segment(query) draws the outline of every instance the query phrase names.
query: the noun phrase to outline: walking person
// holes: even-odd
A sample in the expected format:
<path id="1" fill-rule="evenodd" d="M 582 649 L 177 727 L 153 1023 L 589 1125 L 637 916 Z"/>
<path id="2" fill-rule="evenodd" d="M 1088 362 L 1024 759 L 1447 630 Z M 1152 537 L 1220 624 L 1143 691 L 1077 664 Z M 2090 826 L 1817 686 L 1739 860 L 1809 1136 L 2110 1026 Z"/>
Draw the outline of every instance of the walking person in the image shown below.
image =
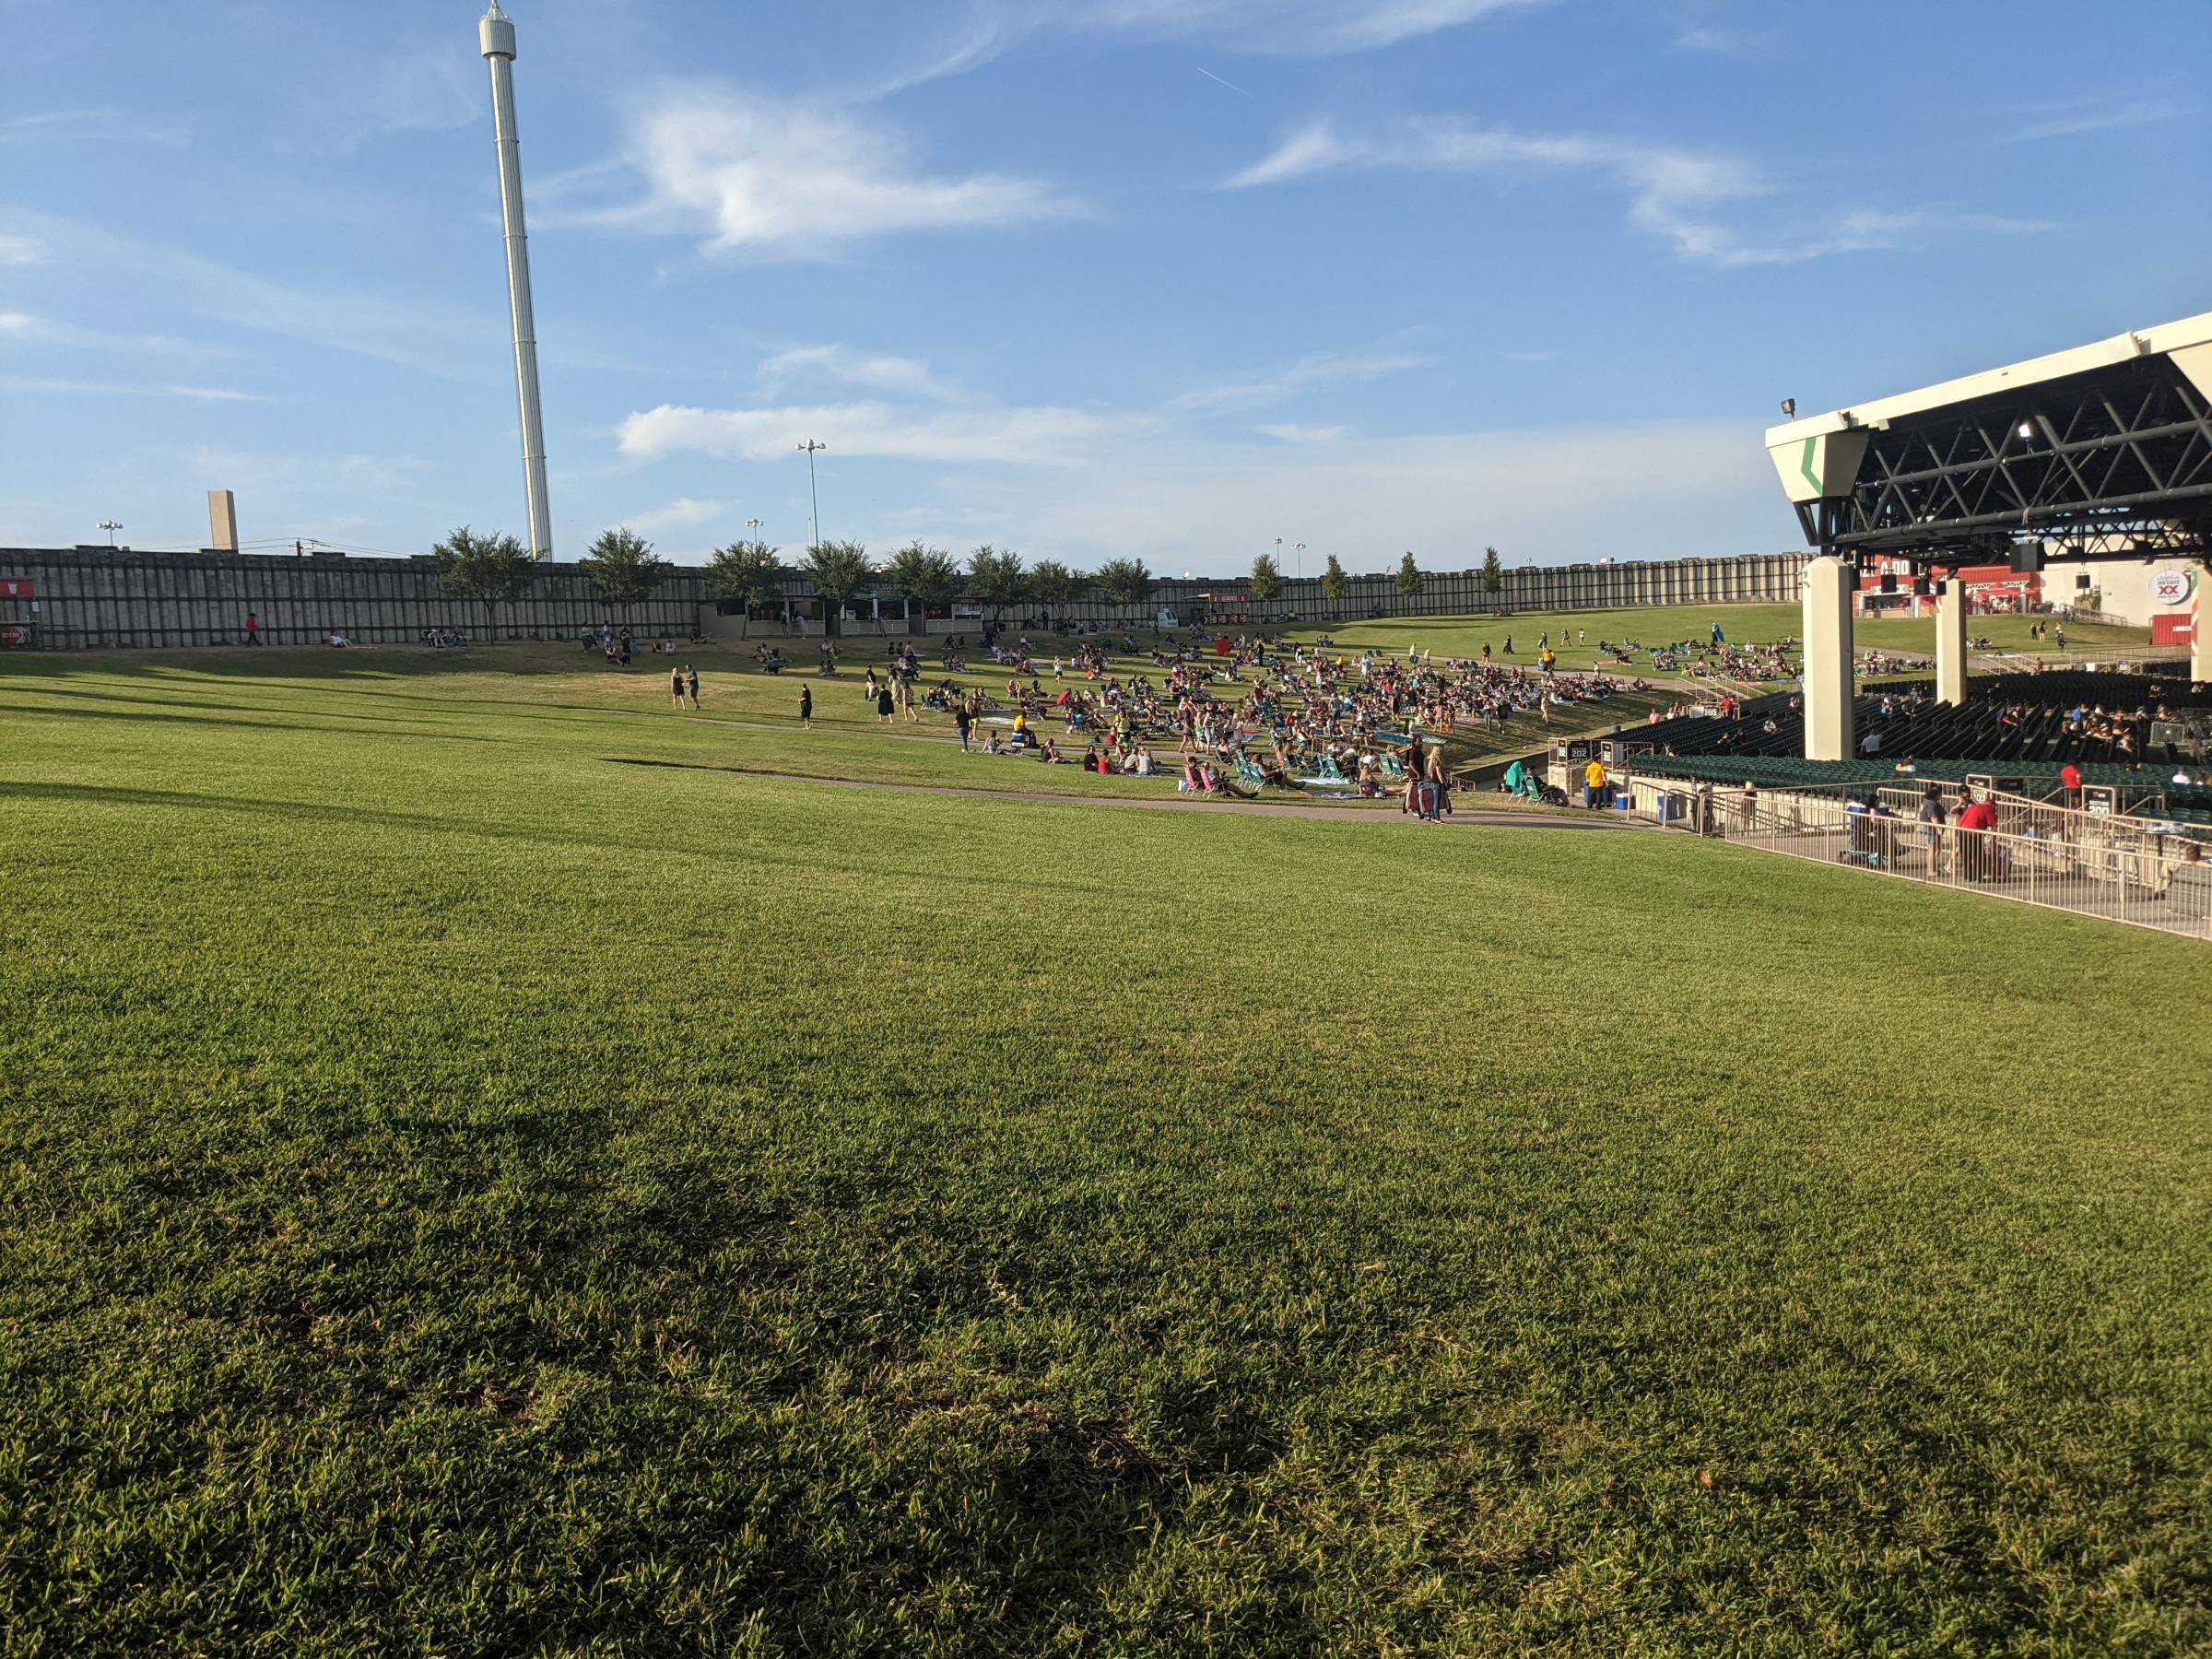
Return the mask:
<path id="1" fill-rule="evenodd" d="M 973 717 L 969 702 L 964 699 L 955 707 L 955 722 L 960 747 L 964 753 L 969 752 Z"/>
<path id="2" fill-rule="evenodd" d="M 696 712 L 700 707 L 699 688 L 700 681 L 698 672 L 694 665 L 686 664 L 684 674 L 686 693 L 691 709 Z"/>
<path id="3" fill-rule="evenodd" d="M 810 729 L 813 706 L 813 700 L 810 687 L 802 684 L 799 703 L 799 716 L 803 727 Z"/>
<path id="4" fill-rule="evenodd" d="M 246 615 L 243 625 L 244 643 L 248 647 L 258 646 L 262 643 L 259 633 L 259 626 L 256 613 L 250 610 Z"/>
<path id="5" fill-rule="evenodd" d="M 895 709 L 894 699 L 889 681 L 881 683 L 877 694 L 876 710 L 882 722 L 888 725 L 893 721 Z"/>

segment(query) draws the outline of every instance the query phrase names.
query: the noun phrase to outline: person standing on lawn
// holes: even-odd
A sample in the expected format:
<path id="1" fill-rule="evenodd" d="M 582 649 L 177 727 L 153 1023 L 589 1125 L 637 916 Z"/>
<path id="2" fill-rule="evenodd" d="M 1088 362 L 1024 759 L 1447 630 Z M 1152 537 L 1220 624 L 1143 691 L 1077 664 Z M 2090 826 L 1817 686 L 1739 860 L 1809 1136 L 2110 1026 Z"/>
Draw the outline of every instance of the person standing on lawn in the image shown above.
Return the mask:
<path id="1" fill-rule="evenodd" d="M 965 752 L 969 751 L 973 715 L 967 701 L 963 700 L 955 707 L 955 721 L 960 747 Z"/>
<path id="2" fill-rule="evenodd" d="M 799 704 L 799 716 L 803 727 L 810 729 L 813 701 L 810 687 L 802 684 Z"/>
<path id="3" fill-rule="evenodd" d="M 687 664 L 684 671 L 686 693 L 691 709 L 696 712 L 700 707 L 699 688 L 700 681 L 695 665 Z"/>
<path id="4" fill-rule="evenodd" d="M 673 707 L 680 712 L 685 707 L 685 685 L 683 672 L 679 669 L 671 669 L 671 686 Z"/>

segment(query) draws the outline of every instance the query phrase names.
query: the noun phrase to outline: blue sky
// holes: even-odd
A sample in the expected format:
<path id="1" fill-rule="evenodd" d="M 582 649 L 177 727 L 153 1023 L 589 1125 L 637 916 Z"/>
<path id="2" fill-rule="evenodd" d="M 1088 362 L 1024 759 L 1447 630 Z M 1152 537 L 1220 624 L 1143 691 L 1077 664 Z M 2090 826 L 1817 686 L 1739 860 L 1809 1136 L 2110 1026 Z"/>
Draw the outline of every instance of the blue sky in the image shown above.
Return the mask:
<path id="1" fill-rule="evenodd" d="M 819 439 L 822 532 L 887 549 L 915 535 L 962 551 L 983 540 L 1084 565 L 1134 552 L 1161 571 L 1240 571 L 1276 539 L 1370 571 L 1410 548 L 1430 568 L 1461 569 L 1495 543 L 1512 563 L 1779 550 L 1798 541 L 1759 444 L 1783 394 L 1808 413 L 2212 308 L 2212 171 L 2202 137 L 2212 33 L 2205 0 L 1775 6 L 1710 0 L 995 0 L 943 4 L 516 0 L 517 84 L 559 554 L 622 522 L 687 562 L 762 522 L 771 541 L 804 543 L 807 484 L 798 440 Z M 248 542 L 307 536 L 367 549 L 418 550 L 453 524 L 524 528 L 488 94 L 473 4 L 0 4 L 0 544 L 70 545 L 112 517 L 136 547 L 199 545 L 207 488 L 233 488 Z"/>

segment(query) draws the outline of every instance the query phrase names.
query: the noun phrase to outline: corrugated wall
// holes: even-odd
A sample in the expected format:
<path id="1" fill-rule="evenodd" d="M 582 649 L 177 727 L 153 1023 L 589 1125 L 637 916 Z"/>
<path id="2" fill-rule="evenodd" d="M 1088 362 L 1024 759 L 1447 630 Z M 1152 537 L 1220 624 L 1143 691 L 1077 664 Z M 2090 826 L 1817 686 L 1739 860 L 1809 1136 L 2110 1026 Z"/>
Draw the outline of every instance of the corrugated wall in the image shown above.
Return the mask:
<path id="1" fill-rule="evenodd" d="M 362 644 L 417 642 L 432 629 L 458 628 L 477 638 L 572 640 L 584 628 L 626 621 L 641 637 L 690 637 L 712 602 L 698 569 L 675 571 L 650 600 L 619 616 L 590 594 L 577 564 L 547 563 L 532 598 L 500 607 L 496 628 L 488 628 L 482 606 L 442 596 L 427 560 L 80 549 L 0 549 L 0 629 L 29 626 L 33 647 L 56 650 L 188 647 L 239 643 L 249 609 L 268 644 L 319 644 L 335 630 Z M 1346 600 L 1332 607 L 1322 601 L 1318 577 L 1286 582 L 1283 597 L 1263 608 L 1267 617 L 1309 620 L 1735 603 L 1797 604 L 1806 554 L 1779 554 L 1643 563 L 1583 564 L 1506 571 L 1498 594 L 1485 592 L 1479 572 L 1426 572 L 1423 592 L 1411 599 L 1398 593 L 1394 575 L 1351 577 Z M 1241 579 L 1159 582 L 1150 605 L 1131 608 L 1088 601 L 1068 608 L 1075 619 L 1113 622 L 1147 619 L 1162 609 L 1195 618 L 1205 594 L 1234 594 Z M 8 595 L 6 584 L 28 581 L 30 596 Z M 1008 612 L 1016 619 L 1039 608 L 1029 605 Z"/>
<path id="2" fill-rule="evenodd" d="M 647 602 L 618 613 L 590 594 L 578 565 L 547 564 L 532 597 L 498 607 L 496 627 L 488 627 L 485 606 L 440 594 L 428 560 L 89 550 L 0 549 L 0 628 L 29 626 L 33 647 L 58 650 L 186 647 L 241 643 L 246 613 L 255 612 L 261 635 L 268 644 L 321 644 L 335 631 L 361 644 L 418 642 L 428 629 L 462 629 L 477 639 L 574 639 L 582 628 L 626 621 L 641 637 L 692 635 L 706 594 L 700 571 L 678 570 Z M 30 582 L 29 598 L 6 593 L 9 583 Z"/>

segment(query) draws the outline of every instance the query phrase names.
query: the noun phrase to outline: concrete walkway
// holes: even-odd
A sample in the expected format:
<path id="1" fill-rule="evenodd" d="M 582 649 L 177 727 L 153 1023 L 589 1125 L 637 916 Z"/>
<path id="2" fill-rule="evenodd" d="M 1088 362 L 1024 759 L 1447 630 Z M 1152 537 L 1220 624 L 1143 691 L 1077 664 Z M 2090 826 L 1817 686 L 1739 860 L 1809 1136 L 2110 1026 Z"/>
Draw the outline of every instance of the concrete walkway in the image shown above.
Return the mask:
<path id="1" fill-rule="evenodd" d="M 1179 794 L 1155 798 L 1073 794 L 830 778 L 772 770 L 606 756 L 611 763 L 659 769 L 711 771 L 840 788 L 1080 806 L 1096 806 L 1317 819 L 1342 822 L 1376 822 L 1411 827 L 1421 820 L 1385 807 L 1338 806 L 1191 798 Z M 1612 812 L 1560 810 L 1553 813 L 1487 812 L 1461 808 L 1441 821 L 1444 826 L 1592 831 L 1653 830 L 1653 826 Z"/>

